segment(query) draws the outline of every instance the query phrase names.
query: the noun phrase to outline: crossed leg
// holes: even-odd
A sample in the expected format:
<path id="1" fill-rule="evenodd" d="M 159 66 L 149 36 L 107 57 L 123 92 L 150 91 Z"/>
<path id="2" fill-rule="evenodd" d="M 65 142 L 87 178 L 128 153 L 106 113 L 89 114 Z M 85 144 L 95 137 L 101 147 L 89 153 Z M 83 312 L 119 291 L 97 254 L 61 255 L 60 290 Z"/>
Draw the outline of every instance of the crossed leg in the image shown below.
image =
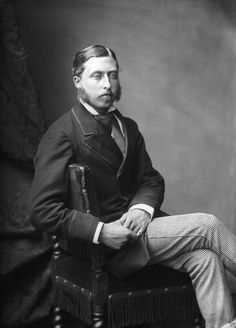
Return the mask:
<path id="1" fill-rule="evenodd" d="M 147 230 L 147 244 L 150 256 L 150 260 L 149 264 L 159 263 L 171 267 L 180 271 L 188 272 L 192 280 L 196 293 L 199 306 L 206 323 L 206 328 L 219 328 L 232 321 L 235 315 L 233 307 L 232 300 L 225 273 L 225 268 L 236 276 L 236 237 L 213 215 L 201 213 L 189 214 L 156 218 L 150 223 Z"/>

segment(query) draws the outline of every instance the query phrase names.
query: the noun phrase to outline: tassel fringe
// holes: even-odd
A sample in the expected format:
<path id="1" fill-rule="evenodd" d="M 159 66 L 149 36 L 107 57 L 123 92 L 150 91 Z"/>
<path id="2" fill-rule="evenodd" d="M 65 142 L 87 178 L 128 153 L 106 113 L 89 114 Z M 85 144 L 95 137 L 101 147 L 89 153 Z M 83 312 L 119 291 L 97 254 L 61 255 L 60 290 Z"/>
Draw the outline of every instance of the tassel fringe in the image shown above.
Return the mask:
<path id="1" fill-rule="evenodd" d="M 132 326 L 146 323 L 155 324 L 159 323 L 163 324 L 174 323 L 193 323 L 194 319 L 202 318 L 200 312 L 193 287 L 185 285 L 181 286 L 166 288 L 152 289 L 145 291 L 136 291 L 128 293 L 119 293 L 113 294 L 108 297 L 107 310 L 108 328 L 119 328 Z M 55 276 L 54 285 L 55 305 L 69 313 L 74 317 L 80 319 L 89 325 L 93 325 L 92 306 L 92 293 L 88 290 L 75 285 L 59 276 Z"/>
<path id="2" fill-rule="evenodd" d="M 123 293 L 111 295 L 109 296 L 108 305 L 108 327 L 117 328 L 136 325 L 146 323 L 165 323 L 192 322 L 194 318 L 200 318 L 200 312 L 196 300 L 195 293 L 192 287 L 186 286 L 182 286 L 180 287 L 176 287 L 148 290 L 145 295 L 141 292 L 132 292 L 128 295 Z"/>
<path id="3" fill-rule="evenodd" d="M 86 289 L 80 287 L 71 283 L 71 282 L 64 279 L 62 277 L 56 276 L 53 286 L 54 290 L 55 304 L 61 309 L 69 313 L 74 317 L 80 319 L 89 325 L 92 325 L 93 322 L 92 317 L 92 293 Z"/>
<path id="4" fill-rule="evenodd" d="M 76 240 L 77 241 L 73 241 L 61 239 L 59 241 L 61 249 L 66 253 L 73 255 L 73 256 L 85 259 L 93 263 L 94 270 L 95 269 L 103 268 L 105 264 L 106 258 L 106 252 L 105 248 L 101 245 L 91 245 L 85 242 Z"/>

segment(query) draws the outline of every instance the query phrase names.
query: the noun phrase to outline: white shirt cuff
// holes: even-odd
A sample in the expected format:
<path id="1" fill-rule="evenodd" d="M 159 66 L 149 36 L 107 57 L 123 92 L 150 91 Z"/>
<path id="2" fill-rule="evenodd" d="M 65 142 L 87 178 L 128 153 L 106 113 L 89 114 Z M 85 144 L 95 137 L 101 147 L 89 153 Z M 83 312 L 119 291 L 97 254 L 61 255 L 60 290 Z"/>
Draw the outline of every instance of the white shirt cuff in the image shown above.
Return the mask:
<path id="1" fill-rule="evenodd" d="M 99 222 L 95 231 L 93 239 L 93 243 L 98 244 L 99 244 L 99 236 L 102 228 L 104 224 L 103 222 Z"/>
<path id="2" fill-rule="evenodd" d="M 148 221 L 151 221 L 153 217 L 154 213 L 154 208 L 148 205 L 140 203 L 141 204 L 136 204 L 130 207 L 129 210 L 129 211 L 133 209 L 140 209 L 145 211 L 150 214 L 150 220 Z"/>

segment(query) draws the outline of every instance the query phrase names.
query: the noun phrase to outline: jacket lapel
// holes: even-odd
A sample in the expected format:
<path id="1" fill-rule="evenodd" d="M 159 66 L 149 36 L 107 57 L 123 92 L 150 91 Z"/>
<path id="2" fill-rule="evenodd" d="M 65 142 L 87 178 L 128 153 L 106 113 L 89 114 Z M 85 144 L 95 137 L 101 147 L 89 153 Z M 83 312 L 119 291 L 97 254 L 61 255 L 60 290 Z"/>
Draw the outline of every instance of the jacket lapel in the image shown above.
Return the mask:
<path id="1" fill-rule="evenodd" d="M 92 151 L 103 160 L 110 165 L 116 170 L 120 168 L 123 158 L 122 154 L 114 141 L 111 136 L 108 135 L 105 128 L 95 119 L 93 115 L 86 110 L 83 105 L 77 102 L 75 106 L 71 110 L 74 117 L 80 127 L 82 132 L 84 136 L 83 140 L 83 144 Z"/>
<path id="2" fill-rule="evenodd" d="M 133 153 L 132 149 L 134 144 L 132 135 L 130 132 L 126 122 L 124 118 L 121 113 L 117 110 L 114 113 L 122 123 L 124 133 L 125 141 L 125 151 L 122 163 L 121 164 L 117 173 L 118 178 L 119 177 L 122 175 L 126 168 L 128 163 L 131 161 L 132 161 L 132 153 Z"/>

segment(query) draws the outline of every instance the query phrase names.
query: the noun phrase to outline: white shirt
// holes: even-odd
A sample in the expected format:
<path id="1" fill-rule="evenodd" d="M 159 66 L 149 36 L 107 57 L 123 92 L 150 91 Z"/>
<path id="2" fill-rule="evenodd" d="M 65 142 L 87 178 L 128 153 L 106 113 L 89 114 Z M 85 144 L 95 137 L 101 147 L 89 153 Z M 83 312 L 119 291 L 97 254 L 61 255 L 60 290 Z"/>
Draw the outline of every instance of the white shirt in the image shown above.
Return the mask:
<path id="1" fill-rule="evenodd" d="M 129 211 L 133 210 L 134 209 L 140 209 L 145 211 L 150 214 L 150 221 L 152 220 L 154 212 L 154 208 L 146 204 L 139 203 L 141 204 L 136 204 L 130 207 Z M 99 236 L 104 223 L 100 221 L 97 226 L 93 239 L 93 243 L 99 244 Z M 85 108 L 93 115 L 99 115 L 99 113 L 91 106 L 80 98 L 80 101 Z M 117 120 L 121 131 L 124 137 L 124 130 L 122 124 L 122 123 L 114 113 L 114 115 Z M 108 110 L 108 112 L 111 112 L 116 110 L 116 108 L 112 105 Z M 112 133 L 111 136 L 113 137 Z"/>

